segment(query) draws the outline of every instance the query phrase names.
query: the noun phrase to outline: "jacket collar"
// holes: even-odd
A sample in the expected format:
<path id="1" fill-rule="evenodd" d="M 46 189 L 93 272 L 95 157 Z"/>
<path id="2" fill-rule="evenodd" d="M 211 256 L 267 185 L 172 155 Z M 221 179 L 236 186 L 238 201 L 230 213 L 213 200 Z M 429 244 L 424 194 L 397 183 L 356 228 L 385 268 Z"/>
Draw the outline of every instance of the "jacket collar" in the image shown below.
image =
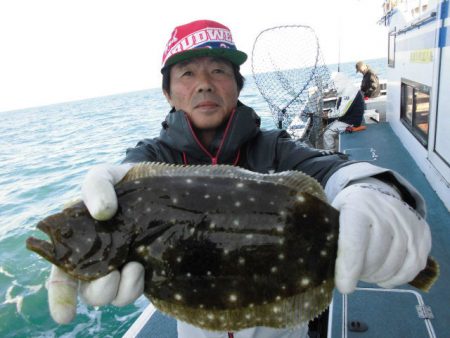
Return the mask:
<path id="1" fill-rule="evenodd" d="M 172 111 L 167 115 L 160 134 L 161 141 L 165 143 L 175 150 L 185 154 L 189 164 L 208 163 L 212 163 L 214 157 L 217 164 L 232 164 L 238 155 L 240 149 L 248 140 L 254 138 L 259 131 L 260 118 L 252 109 L 238 102 L 236 111 L 230 115 L 230 120 L 223 126 L 219 127 L 218 131 L 211 145 L 207 148 L 203 147 L 200 143 L 192 128 L 185 112 L 181 111 Z"/>

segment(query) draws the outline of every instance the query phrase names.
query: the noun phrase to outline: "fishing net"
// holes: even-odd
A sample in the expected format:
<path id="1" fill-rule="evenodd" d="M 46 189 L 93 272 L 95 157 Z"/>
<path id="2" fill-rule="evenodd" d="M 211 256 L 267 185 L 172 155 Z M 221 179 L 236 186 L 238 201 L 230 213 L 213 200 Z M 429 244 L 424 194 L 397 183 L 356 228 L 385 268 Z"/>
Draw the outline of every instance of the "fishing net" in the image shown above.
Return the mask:
<path id="1" fill-rule="evenodd" d="M 334 87 L 329 70 L 325 64 L 320 48 L 318 39 L 312 27 L 301 25 L 276 26 L 265 30 L 256 37 L 252 53 L 252 73 L 257 87 L 267 103 L 278 128 L 283 128 L 296 138 L 309 142 L 312 146 L 317 146 L 319 136 L 322 125 L 323 100 L 325 96 L 334 91 Z"/>

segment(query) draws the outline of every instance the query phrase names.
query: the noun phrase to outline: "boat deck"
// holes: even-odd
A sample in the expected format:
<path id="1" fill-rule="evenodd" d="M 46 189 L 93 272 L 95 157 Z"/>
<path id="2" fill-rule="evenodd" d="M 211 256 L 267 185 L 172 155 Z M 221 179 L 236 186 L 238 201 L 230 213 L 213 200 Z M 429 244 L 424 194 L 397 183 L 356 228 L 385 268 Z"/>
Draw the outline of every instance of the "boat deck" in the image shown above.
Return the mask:
<path id="1" fill-rule="evenodd" d="M 431 226 L 433 239 L 432 255 L 440 264 L 440 277 L 429 293 L 424 293 L 412 287 L 406 286 L 390 290 L 381 289 L 366 283 L 360 283 L 357 291 L 345 297 L 335 291 L 328 324 L 328 337 L 393 337 L 450 337 L 450 216 L 448 211 L 432 189 L 422 173 L 394 133 L 388 123 L 368 124 L 366 130 L 349 134 L 340 134 L 340 149 L 349 155 L 351 159 L 369 161 L 374 164 L 396 170 L 412 183 L 421 193 L 427 202 L 428 210 L 427 220 Z M 177 337 L 175 320 L 163 315 L 150 304 L 124 337 L 145 337 L 172 338 Z M 369 329 L 364 332 L 356 332 L 348 330 L 349 326 L 344 323 L 366 323 Z M 419 319 L 416 305 L 422 306 L 418 309 L 426 313 L 428 308 L 422 305 L 429 306 L 434 318 Z"/>
<path id="2" fill-rule="evenodd" d="M 154 308 L 151 302 L 140 316 L 133 324 L 125 334 L 122 338 L 175 338 L 178 336 L 177 331 L 177 325 L 175 319 L 167 316 L 162 313 Z"/>

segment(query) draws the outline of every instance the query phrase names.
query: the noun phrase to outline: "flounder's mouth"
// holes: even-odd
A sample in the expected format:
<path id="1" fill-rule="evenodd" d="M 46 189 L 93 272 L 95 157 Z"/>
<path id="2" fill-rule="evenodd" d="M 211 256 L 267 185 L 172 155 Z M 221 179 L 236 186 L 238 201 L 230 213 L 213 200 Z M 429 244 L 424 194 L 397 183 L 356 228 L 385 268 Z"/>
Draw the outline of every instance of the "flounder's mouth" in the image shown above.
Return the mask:
<path id="1" fill-rule="evenodd" d="M 36 237 L 29 237 L 26 241 L 26 245 L 27 249 L 28 249 L 35 252 L 51 262 L 54 263 L 54 248 L 52 244 L 47 241 L 35 238 Z"/>
<path id="2" fill-rule="evenodd" d="M 35 252 L 47 260 L 54 264 L 58 264 L 55 260 L 55 249 L 53 243 L 48 241 L 39 239 L 31 236 L 32 237 L 27 238 L 26 242 L 26 246 L 28 250 Z M 45 233 L 51 238 L 50 234 L 49 227 L 45 222 L 41 221 L 36 227 Z"/>

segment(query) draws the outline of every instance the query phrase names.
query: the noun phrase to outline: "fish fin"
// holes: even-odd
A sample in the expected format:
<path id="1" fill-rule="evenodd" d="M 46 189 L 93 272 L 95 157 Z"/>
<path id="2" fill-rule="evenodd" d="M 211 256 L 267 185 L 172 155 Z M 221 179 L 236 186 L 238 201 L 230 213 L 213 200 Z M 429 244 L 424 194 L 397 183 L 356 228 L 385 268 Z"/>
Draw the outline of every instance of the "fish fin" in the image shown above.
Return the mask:
<path id="1" fill-rule="evenodd" d="M 65 209 L 70 208 L 81 203 L 79 202 L 82 202 L 82 199 L 80 198 L 75 198 L 77 199 L 73 199 L 65 203 L 64 202 L 63 209 Z"/>
<path id="2" fill-rule="evenodd" d="M 299 196 L 303 193 L 308 193 L 316 197 L 325 202 L 328 202 L 327 198 L 324 191 L 322 187 L 318 181 L 312 177 L 300 171 L 295 171 L 291 170 L 273 174 L 265 175 L 264 181 L 274 182 L 275 183 L 282 184 L 293 189 L 297 191 Z"/>
<path id="3" fill-rule="evenodd" d="M 199 176 L 197 177 L 206 176 L 231 177 L 252 178 L 256 175 L 263 175 L 261 174 L 252 172 L 241 168 L 228 165 L 218 165 L 214 166 L 210 165 L 187 165 L 189 166 L 152 162 L 141 162 L 132 167 L 122 181 L 126 182 L 142 178 L 153 176 Z"/>
<path id="4" fill-rule="evenodd" d="M 300 171 L 294 170 L 271 174 L 264 174 L 251 171 L 242 168 L 229 165 L 193 165 L 187 166 L 161 163 L 143 162 L 132 167 L 121 182 L 127 182 L 138 179 L 153 176 L 209 176 L 235 178 L 274 183 L 283 185 L 296 190 L 300 193 L 306 192 L 311 194 L 326 202 L 328 201 L 322 187 L 314 178 Z"/>
<path id="5" fill-rule="evenodd" d="M 439 265 L 435 259 L 431 257 L 428 257 L 426 267 L 421 271 L 419 273 L 413 280 L 407 283 L 423 291 L 428 292 L 431 288 L 438 278 L 440 273 L 440 269 Z"/>
<path id="6" fill-rule="evenodd" d="M 316 287 L 309 289 L 302 293 L 280 300 L 265 304 L 229 309 L 217 309 L 195 308 L 159 299 L 150 298 L 153 304 L 162 312 L 198 327 L 213 331 L 238 331 L 249 327 L 262 326 L 277 328 L 290 328 L 305 324 L 320 315 L 330 304 L 334 285 L 334 281 L 331 279 Z"/>

